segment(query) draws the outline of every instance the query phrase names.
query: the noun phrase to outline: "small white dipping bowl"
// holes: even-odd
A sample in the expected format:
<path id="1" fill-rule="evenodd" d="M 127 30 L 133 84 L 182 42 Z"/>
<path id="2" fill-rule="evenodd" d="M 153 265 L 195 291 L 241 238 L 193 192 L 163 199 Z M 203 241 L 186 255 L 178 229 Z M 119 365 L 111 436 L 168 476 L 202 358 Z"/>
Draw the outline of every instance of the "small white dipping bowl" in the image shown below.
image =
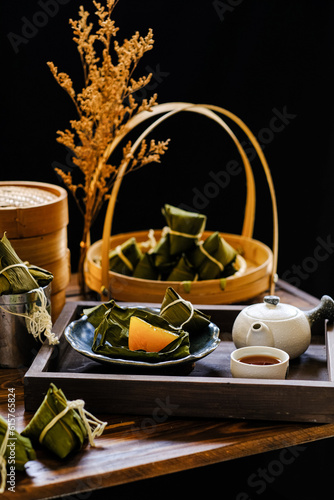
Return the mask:
<path id="1" fill-rule="evenodd" d="M 289 355 L 284 351 L 277 348 L 265 346 L 247 346 L 235 350 L 231 353 L 230 360 L 230 365 L 232 376 L 238 378 L 249 378 L 272 379 L 285 379 L 288 371 L 289 363 Z M 281 362 L 270 365 L 260 365 L 245 363 L 239 360 L 242 358 L 249 356 L 253 356 L 255 355 L 261 355 L 270 356 L 279 359 Z"/>

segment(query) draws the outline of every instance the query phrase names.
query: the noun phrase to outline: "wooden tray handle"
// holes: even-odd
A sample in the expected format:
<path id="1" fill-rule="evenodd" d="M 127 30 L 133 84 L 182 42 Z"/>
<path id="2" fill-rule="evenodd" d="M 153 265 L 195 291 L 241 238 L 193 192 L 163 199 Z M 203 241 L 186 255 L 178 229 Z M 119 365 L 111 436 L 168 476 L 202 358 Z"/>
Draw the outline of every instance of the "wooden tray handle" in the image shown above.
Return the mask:
<path id="1" fill-rule="evenodd" d="M 246 201 L 242 235 L 251 238 L 253 234 L 255 215 L 255 204 L 256 200 L 254 176 L 250 163 L 246 154 L 235 134 L 226 123 L 217 113 L 221 113 L 235 122 L 245 133 L 253 145 L 261 161 L 267 180 L 271 197 L 273 214 L 273 265 L 270 282 L 270 294 L 274 293 L 278 254 L 278 221 L 275 191 L 269 168 L 258 141 L 242 120 L 232 113 L 220 107 L 211 105 L 201 105 L 179 102 L 156 105 L 151 112 L 144 112 L 140 113 L 129 121 L 123 134 L 116 139 L 105 152 L 105 156 L 109 157 L 120 142 L 133 128 L 144 121 L 153 117 L 158 114 L 166 113 L 156 120 L 140 135 L 131 148 L 133 154 L 145 137 L 155 128 L 166 119 L 182 111 L 194 112 L 205 115 L 215 121 L 230 135 L 238 150 L 244 166 L 246 177 Z M 109 283 L 109 241 L 116 202 L 121 183 L 127 169 L 129 161 L 124 161 L 120 167 L 112 189 L 106 213 L 103 230 L 101 251 L 102 269 L 102 283 L 101 292 L 110 296 Z"/>

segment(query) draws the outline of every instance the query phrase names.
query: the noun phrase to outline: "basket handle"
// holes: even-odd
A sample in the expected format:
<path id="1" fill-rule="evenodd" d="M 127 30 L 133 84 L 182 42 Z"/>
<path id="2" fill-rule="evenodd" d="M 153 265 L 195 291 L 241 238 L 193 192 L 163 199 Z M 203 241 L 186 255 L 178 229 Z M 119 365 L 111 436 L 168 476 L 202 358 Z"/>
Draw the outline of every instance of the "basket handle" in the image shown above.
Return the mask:
<path id="1" fill-rule="evenodd" d="M 250 130 L 237 116 L 223 108 L 217 106 L 205 105 L 199 105 L 188 103 L 167 103 L 155 106 L 149 113 L 147 111 L 140 113 L 129 121 L 125 130 L 110 146 L 105 153 L 108 158 L 127 133 L 140 123 L 148 119 L 157 114 L 166 113 L 152 123 L 138 138 L 133 145 L 131 149 L 132 155 L 145 137 L 157 126 L 172 115 L 182 111 L 188 111 L 202 114 L 212 119 L 222 126 L 232 139 L 238 149 L 244 165 L 247 185 L 245 212 L 242 235 L 248 237 L 252 237 L 255 217 L 255 185 L 253 173 L 250 163 L 246 154 L 238 139 L 228 125 L 216 113 L 218 112 L 227 116 L 239 125 L 249 138 L 259 156 L 266 175 L 272 200 L 274 229 L 273 234 L 273 266 L 270 283 L 270 293 L 274 293 L 275 281 L 277 266 L 278 233 L 277 212 L 275 193 L 269 168 L 260 146 L 255 137 Z M 101 292 L 106 295 L 110 295 L 108 275 L 109 269 L 109 242 L 115 205 L 122 180 L 126 172 L 127 167 L 130 160 L 126 160 L 121 164 L 115 181 L 113 187 L 107 208 L 103 231 L 101 252 L 102 254 L 102 283 Z"/>
<path id="2" fill-rule="evenodd" d="M 273 256 L 273 269 L 271 274 L 270 293 L 273 294 L 277 277 L 278 247 L 278 215 L 276 195 L 270 169 L 262 149 L 256 138 L 249 128 L 238 116 L 223 108 L 213 105 L 206 105 L 207 108 L 223 114 L 233 120 L 245 133 L 251 142 L 258 155 L 264 171 L 268 185 L 272 204 L 273 226 L 273 242 L 272 246 Z"/>

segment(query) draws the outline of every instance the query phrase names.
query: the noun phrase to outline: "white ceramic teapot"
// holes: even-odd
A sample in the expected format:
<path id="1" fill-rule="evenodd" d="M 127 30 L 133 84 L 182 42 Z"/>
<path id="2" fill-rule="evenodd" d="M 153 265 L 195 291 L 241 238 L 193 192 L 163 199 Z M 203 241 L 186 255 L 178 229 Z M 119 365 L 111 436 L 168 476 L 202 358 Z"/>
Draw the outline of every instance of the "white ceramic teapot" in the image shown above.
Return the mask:
<path id="1" fill-rule="evenodd" d="M 265 345 L 281 349 L 287 352 L 291 359 L 295 358 L 304 353 L 310 344 L 311 338 L 311 327 L 314 322 L 319 319 L 334 320 L 334 302 L 332 298 L 326 295 L 322 297 L 318 306 L 309 311 L 303 311 L 292 305 L 281 303 L 279 297 L 275 296 L 265 296 L 263 303 L 255 304 L 245 307 L 239 314 L 235 320 L 232 330 L 232 338 L 237 348 L 253 345 Z"/>

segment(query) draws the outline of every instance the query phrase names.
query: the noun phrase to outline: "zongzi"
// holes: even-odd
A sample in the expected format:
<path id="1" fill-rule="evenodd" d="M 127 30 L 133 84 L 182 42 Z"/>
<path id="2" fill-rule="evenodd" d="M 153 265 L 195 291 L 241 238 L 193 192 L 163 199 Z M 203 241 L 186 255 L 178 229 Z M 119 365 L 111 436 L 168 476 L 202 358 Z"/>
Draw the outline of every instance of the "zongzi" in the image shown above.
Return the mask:
<path id="1" fill-rule="evenodd" d="M 168 287 L 165 293 L 160 310 L 160 316 L 167 320 L 172 325 L 176 328 L 182 328 L 190 333 L 203 330 L 205 328 L 210 324 L 210 317 L 197 309 L 188 301 L 182 298 L 172 287 Z"/>
<path id="2" fill-rule="evenodd" d="M 203 234 L 207 220 L 205 215 L 181 209 L 165 203 L 162 211 L 167 224 L 161 232 L 160 240 L 156 240 L 153 229 L 149 231 L 149 237 L 147 241 L 142 243 L 137 243 L 135 237 L 130 238 L 122 244 L 113 249 L 109 255 L 109 270 L 136 278 L 163 281 L 182 281 L 189 287 L 192 282 L 197 281 L 225 278 L 235 273 L 237 269 L 234 264 L 237 254 L 236 250 L 222 237 L 218 231 L 207 236 Z M 101 259 L 95 260 L 101 265 Z"/>
<path id="3" fill-rule="evenodd" d="M 191 265 L 185 254 L 183 255 L 167 277 L 167 281 L 197 281 L 197 271 L 195 267 Z"/>
<path id="4" fill-rule="evenodd" d="M 51 282 L 53 278 L 52 274 L 36 266 L 29 266 L 20 259 L 5 234 L 0 241 L 0 294 L 16 294 L 25 293 L 46 285 Z"/>
<path id="5" fill-rule="evenodd" d="M 132 275 L 135 268 L 142 256 L 142 253 L 137 243 L 135 238 L 129 238 L 129 239 L 122 244 L 123 245 L 118 245 L 115 249 L 110 252 L 109 257 L 109 269 L 115 272 L 126 275 Z"/>
<path id="6" fill-rule="evenodd" d="M 8 423 L 0 414 L 0 449 L 3 445 L 5 439 L 5 447 L 4 454 L 2 455 L 8 464 L 13 463 L 15 464 L 15 468 L 20 471 L 24 470 L 24 464 L 30 460 L 36 459 L 36 454 L 32 446 L 30 439 L 21 435 L 13 428 L 9 421 L 9 429 L 8 427 Z M 12 445 L 15 451 L 13 454 L 11 453 L 11 449 Z M 14 462 L 12 461 L 12 454 L 14 456 Z"/>
<path id="7" fill-rule="evenodd" d="M 195 268 L 198 269 L 199 279 L 202 280 L 206 280 L 219 278 L 222 274 L 226 266 L 234 261 L 238 253 L 220 236 L 219 231 L 212 234 L 204 241 L 199 242 L 195 249 L 189 254 L 188 258 Z"/>
<path id="8" fill-rule="evenodd" d="M 153 265 L 157 269 L 158 273 L 158 279 L 163 280 L 167 279 L 168 276 L 172 270 L 177 264 L 180 258 L 180 255 L 171 255 L 170 248 L 170 236 L 163 231 L 160 239 L 156 245 L 149 253 L 152 259 Z"/>
<path id="9" fill-rule="evenodd" d="M 65 458 L 70 452 L 80 450 L 86 438 L 90 437 L 90 444 L 94 446 L 93 437 L 100 435 L 103 431 L 106 423 L 98 420 L 92 415 L 83 409 L 84 403 L 82 400 L 68 401 L 63 391 L 51 383 L 46 395 L 43 401 L 35 414 L 27 426 L 21 434 L 29 438 L 33 441 L 41 443 L 60 458 Z M 85 418 L 87 413 L 89 421 Z M 95 427 L 92 432 L 91 425 Z"/>
<path id="10" fill-rule="evenodd" d="M 135 268 L 133 273 L 133 277 L 143 279 L 157 280 L 159 274 L 152 261 L 152 256 L 148 253 L 143 254 L 143 255 L 138 263 Z"/>
<path id="11" fill-rule="evenodd" d="M 170 239 L 170 251 L 171 255 L 179 254 L 188 250 L 194 246 L 201 236 L 204 230 L 206 222 L 206 216 L 195 212 L 186 211 L 168 204 L 165 205 L 162 211 L 167 223 Z"/>

